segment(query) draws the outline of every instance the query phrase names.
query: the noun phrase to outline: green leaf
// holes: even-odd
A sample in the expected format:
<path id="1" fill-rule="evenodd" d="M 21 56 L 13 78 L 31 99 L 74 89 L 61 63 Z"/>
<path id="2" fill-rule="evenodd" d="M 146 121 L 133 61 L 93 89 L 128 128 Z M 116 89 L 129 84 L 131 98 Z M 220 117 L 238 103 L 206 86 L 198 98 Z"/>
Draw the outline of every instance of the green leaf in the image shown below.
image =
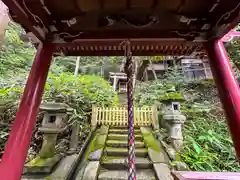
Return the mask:
<path id="1" fill-rule="evenodd" d="M 201 150 L 197 143 L 194 142 L 193 145 L 193 147 L 196 153 L 199 154 L 200 154 Z"/>

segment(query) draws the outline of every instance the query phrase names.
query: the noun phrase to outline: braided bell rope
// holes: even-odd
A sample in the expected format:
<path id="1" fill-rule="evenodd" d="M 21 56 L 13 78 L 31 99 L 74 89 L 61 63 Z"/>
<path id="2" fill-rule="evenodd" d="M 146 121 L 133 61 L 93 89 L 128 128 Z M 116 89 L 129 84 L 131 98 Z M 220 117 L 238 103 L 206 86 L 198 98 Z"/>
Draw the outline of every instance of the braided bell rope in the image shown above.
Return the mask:
<path id="1" fill-rule="evenodd" d="M 130 42 L 129 41 L 125 41 L 123 42 L 125 53 L 126 61 L 125 68 L 124 68 L 127 75 L 127 89 L 128 109 L 128 166 L 129 170 L 128 175 L 128 180 L 136 180 L 136 176 L 135 157 L 135 145 L 134 126 L 134 114 L 133 95 L 133 82 L 134 70 L 131 48 Z"/>

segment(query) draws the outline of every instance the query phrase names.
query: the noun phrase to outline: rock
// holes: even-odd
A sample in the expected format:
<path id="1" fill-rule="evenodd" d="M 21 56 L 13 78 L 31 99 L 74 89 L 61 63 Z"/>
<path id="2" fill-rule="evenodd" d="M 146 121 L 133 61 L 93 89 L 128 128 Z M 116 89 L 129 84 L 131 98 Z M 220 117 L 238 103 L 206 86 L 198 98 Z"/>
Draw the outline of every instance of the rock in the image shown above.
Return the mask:
<path id="1" fill-rule="evenodd" d="M 98 171 L 99 167 L 99 163 L 100 165 L 99 161 L 90 161 L 85 169 L 84 174 L 82 179 L 85 180 L 97 180 Z"/>
<path id="2" fill-rule="evenodd" d="M 98 131 L 99 134 L 102 135 L 108 134 L 109 126 L 103 125 L 102 125 Z"/>
<path id="3" fill-rule="evenodd" d="M 99 149 L 95 151 L 90 153 L 88 157 L 88 160 L 93 161 L 99 161 L 101 157 L 103 152 L 103 148 L 102 148 L 100 149 Z"/>
<path id="4" fill-rule="evenodd" d="M 176 169 L 179 171 L 189 171 L 189 169 L 187 165 L 183 162 L 177 162 L 176 165 Z"/>
<path id="5" fill-rule="evenodd" d="M 78 156 L 77 154 L 73 154 L 75 155 L 67 156 L 63 159 L 62 160 L 57 167 L 50 177 L 47 177 L 46 180 L 53 180 L 51 179 L 56 180 L 66 180 L 71 176 L 73 171 L 76 166 L 77 160 L 78 160 Z"/>
<path id="6" fill-rule="evenodd" d="M 167 163 L 167 158 L 165 158 L 164 154 L 162 152 L 158 152 L 150 148 L 148 148 L 148 155 L 150 159 L 153 163 Z"/>
<path id="7" fill-rule="evenodd" d="M 171 174 L 170 170 L 167 164 L 161 163 L 157 163 L 153 165 L 155 171 L 157 176 L 158 180 L 173 180 L 173 178 Z"/>
<path id="8" fill-rule="evenodd" d="M 166 149 L 167 153 L 171 160 L 176 160 L 176 151 L 172 148 L 170 147 L 166 147 Z"/>
<path id="9" fill-rule="evenodd" d="M 171 139 L 171 143 L 175 150 L 178 152 L 184 147 L 182 147 L 183 143 L 183 140 L 181 139 Z"/>
<path id="10" fill-rule="evenodd" d="M 124 180 L 128 179 L 128 171 L 126 170 L 127 171 L 119 170 L 108 170 L 110 171 L 100 172 L 98 179 L 99 180 Z M 137 180 L 156 180 L 154 173 L 152 170 L 146 169 L 148 170 L 138 170 L 136 174 L 137 178 Z"/>
<path id="11" fill-rule="evenodd" d="M 151 128 L 145 127 L 140 127 L 141 132 L 144 136 L 144 134 L 152 133 L 152 132 Z"/>

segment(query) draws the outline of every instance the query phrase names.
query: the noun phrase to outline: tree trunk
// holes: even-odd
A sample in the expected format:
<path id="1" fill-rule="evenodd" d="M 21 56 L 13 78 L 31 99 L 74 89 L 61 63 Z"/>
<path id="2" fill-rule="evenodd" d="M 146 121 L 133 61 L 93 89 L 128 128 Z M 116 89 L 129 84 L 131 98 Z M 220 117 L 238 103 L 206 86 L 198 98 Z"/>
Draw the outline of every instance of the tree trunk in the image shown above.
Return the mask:
<path id="1" fill-rule="evenodd" d="M 102 59 L 101 68 L 101 77 L 104 77 L 104 72 L 105 58 L 106 58 L 105 55 Z"/>
<path id="2" fill-rule="evenodd" d="M 138 67 L 139 57 L 134 57 L 134 69 L 133 82 L 133 89 L 135 86 L 136 80 L 138 71 Z"/>
<path id="3" fill-rule="evenodd" d="M 80 63 L 80 57 L 77 57 L 76 62 L 74 75 L 77 76 L 78 76 L 78 74 Z"/>
<path id="4" fill-rule="evenodd" d="M 144 76 L 145 71 L 147 71 L 146 67 L 147 68 L 149 64 L 149 61 L 147 60 L 143 60 L 140 66 L 139 66 L 136 79 L 138 80 L 142 80 L 142 79 Z"/>
<path id="5" fill-rule="evenodd" d="M 154 68 L 152 62 L 150 58 L 149 60 L 150 64 L 154 77 L 155 80 L 157 80 L 157 76 Z"/>

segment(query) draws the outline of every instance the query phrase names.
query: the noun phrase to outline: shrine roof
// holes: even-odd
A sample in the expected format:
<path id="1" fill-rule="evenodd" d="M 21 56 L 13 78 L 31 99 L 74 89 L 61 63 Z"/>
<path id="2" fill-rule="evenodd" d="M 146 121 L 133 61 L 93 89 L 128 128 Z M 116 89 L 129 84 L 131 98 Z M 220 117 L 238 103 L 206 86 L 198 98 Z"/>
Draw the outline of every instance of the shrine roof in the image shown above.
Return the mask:
<path id="1" fill-rule="evenodd" d="M 141 0 L 68 0 L 70 1 L 56 0 L 47 1 L 41 0 L 2 0 L 9 8 L 10 14 L 13 20 L 23 25 L 27 32 L 31 32 L 41 41 L 50 41 L 58 44 L 57 52 L 67 55 L 123 55 L 123 47 L 119 46 L 123 40 L 129 39 L 132 45 L 132 50 L 135 55 L 150 55 L 163 54 L 165 55 L 175 53 L 174 55 L 187 55 L 196 50 L 202 52 L 202 43 L 211 40 L 219 39 L 236 26 L 240 18 L 240 2 L 237 0 Z"/>

